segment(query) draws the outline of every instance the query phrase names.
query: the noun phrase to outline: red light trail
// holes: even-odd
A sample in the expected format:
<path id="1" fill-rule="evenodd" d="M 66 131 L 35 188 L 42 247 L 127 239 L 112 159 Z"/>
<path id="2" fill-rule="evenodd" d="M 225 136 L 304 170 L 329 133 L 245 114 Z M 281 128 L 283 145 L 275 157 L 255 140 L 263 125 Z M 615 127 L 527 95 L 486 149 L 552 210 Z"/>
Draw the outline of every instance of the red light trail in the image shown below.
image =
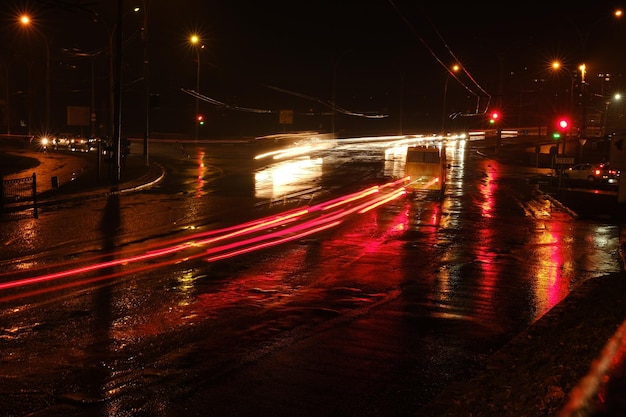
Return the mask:
<path id="1" fill-rule="evenodd" d="M 35 284 L 55 282 L 64 278 L 78 277 L 74 282 L 63 282 L 52 288 L 34 289 L 27 293 L 7 295 L 1 301 L 29 296 L 65 288 L 89 284 L 164 266 L 204 257 L 209 263 L 292 241 L 336 227 L 347 217 L 354 214 L 361 214 L 386 204 L 406 194 L 405 187 L 407 178 L 401 179 L 346 195 L 308 207 L 291 210 L 272 216 L 216 230 L 212 230 L 152 245 L 146 248 L 114 252 L 52 266 L 65 269 L 55 272 L 45 273 L 43 267 L 21 272 L 7 272 L 0 275 L 6 281 L 0 283 L 0 291 L 12 289 L 22 290 Z M 141 262 L 163 258 L 174 255 L 174 259 L 165 259 L 157 263 L 146 264 Z M 100 271 L 105 274 L 80 279 L 82 275 Z M 100 262 L 104 256 L 116 258 Z M 25 274 L 32 275 L 24 278 L 17 278 Z M 31 276 L 39 270 L 40 275 Z M 124 267 L 117 270 L 111 270 L 118 267 Z"/>

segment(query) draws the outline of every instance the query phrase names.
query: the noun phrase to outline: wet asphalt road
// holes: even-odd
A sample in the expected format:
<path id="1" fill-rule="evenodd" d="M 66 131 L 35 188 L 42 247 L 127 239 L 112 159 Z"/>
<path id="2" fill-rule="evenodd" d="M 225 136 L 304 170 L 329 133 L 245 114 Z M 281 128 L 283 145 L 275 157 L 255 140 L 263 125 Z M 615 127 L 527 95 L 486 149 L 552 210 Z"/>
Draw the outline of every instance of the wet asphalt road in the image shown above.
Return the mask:
<path id="1" fill-rule="evenodd" d="M 545 210 L 545 201 L 531 199 L 526 175 L 468 149 L 452 154 L 449 186 L 443 201 L 420 196 L 401 199 L 350 220 L 338 228 L 270 250 L 260 251 L 213 264 L 171 255 L 155 269 L 150 260 L 83 274 L 59 286 L 48 284 L 36 287 L 42 292 L 9 297 L 1 319 L 4 337 L 2 391 L 7 393 L 6 412 L 11 416 L 35 412 L 53 415 L 414 415 L 449 384 L 469 378 L 482 367 L 490 355 L 559 302 L 579 281 L 620 269 L 616 255 L 620 230 L 615 226 L 594 222 L 572 222 L 568 212 Z M 137 196 L 84 203 L 67 210 L 100 213 L 100 245 L 136 253 L 155 242 L 167 242 L 172 236 L 149 237 L 124 233 L 135 223 L 132 209 L 150 201 L 152 209 L 187 204 L 199 218 L 198 231 L 218 229 L 233 221 L 214 214 L 223 213 L 220 198 L 254 207 L 257 199 L 239 198 L 223 175 L 217 184 L 207 173 L 205 187 L 191 180 L 183 193 L 159 195 L 159 189 Z M 324 166 L 321 183 L 335 182 L 338 170 L 354 174 L 372 169 L 346 166 L 343 153 Z M 250 190 L 250 175 L 238 175 L 230 177 Z M 122 254 L 113 250 L 110 256 L 97 255 L 88 262 L 120 258 Z M 90 249 L 72 255 L 82 265 Z M 373 166 L 384 176 L 384 168 L 376 161 Z M 181 224 L 194 224 L 193 215 Z M 209 166 L 225 168 L 215 161 Z"/>

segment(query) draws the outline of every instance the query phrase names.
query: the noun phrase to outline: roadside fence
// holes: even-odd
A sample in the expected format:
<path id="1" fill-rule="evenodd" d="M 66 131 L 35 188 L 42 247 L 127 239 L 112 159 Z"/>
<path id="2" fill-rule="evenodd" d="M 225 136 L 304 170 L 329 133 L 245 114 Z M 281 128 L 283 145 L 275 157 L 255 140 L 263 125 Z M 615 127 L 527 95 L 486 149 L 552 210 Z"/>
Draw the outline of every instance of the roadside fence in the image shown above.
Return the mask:
<path id="1" fill-rule="evenodd" d="M 36 181 L 36 173 L 33 173 L 32 176 L 22 178 L 8 179 L 0 178 L 1 182 L 0 193 L 0 212 L 6 212 L 20 211 L 33 209 L 33 217 L 38 218 L 37 194 Z"/>

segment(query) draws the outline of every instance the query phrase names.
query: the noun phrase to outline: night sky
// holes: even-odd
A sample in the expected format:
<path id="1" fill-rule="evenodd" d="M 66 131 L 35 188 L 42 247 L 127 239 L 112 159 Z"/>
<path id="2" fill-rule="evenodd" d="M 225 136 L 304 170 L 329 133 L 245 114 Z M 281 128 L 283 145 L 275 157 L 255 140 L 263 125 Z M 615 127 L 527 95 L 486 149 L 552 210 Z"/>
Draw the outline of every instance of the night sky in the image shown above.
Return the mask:
<path id="1" fill-rule="evenodd" d="M 625 59 L 626 21 L 617 21 L 611 16 L 618 3 L 601 1 L 567 8 L 547 2 L 515 4 L 424 2 L 402 0 L 328 1 L 307 2 L 222 0 L 136 1 L 123 0 L 122 107 L 123 132 L 130 136 L 140 135 L 144 118 L 143 40 L 144 14 L 131 12 L 135 5 L 147 10 L 150 93 L 159 97 L 151 111 L 151 131 L 155 136 L 191 133 L 195 122 L 195 99 L 182 89 L 195 90 L 197 70 L 196 51 L 190 44 L 189 35 L 197 32 L 204 47 L 200 51 L 200 93 L 214 101 L 200 105 L 207 121 L 200 133 L 207 137 L 254 135 L 286 130 L 329 130 L 331 101 L 347 113 L 339 113 L 338 130 L 392 134 L 401 129 L 419 133 L 440 128 L 447 66 L 459 62 L 466 71 L 448 79 L 446 114 L 461 115 L 448 121 L 451 127 L 468 128 L 482 125 L 487 108 L 500 108 L 508 125 L 541 123 L 563 108 L 571 80 L 567 73 L 556 74 L 549 69 L 550 61 L 557 58 L 575 75 L 578 64 L 584 60 L 589 70 L 586 80 L 589 91 L 607 95 L 620 88 Z M 89 106 L 92 98 L 92 65 L 97 134 L 106 134 L 109 73 L 108 45 L 116 28 L 117 0 L 9 0 L 9 7 L 3 7 L 0 55 L 4 65 L 3 86 L 7 84 L 11 125 L 32 115 L 32 121 L 41 120 L 46 38 L 50 53 L 52 119 L 56 130 L 77 130 L 64 126 L 66 106 Z M 15 22 L 21 12 L 28 12 L 33 18 L 32 34 Z M 293 125 L 279 125 L 277 111 L 289 109 L 295 112 Z M 597 73 L 611 73 L 611 83 L 599 83 Z"/>

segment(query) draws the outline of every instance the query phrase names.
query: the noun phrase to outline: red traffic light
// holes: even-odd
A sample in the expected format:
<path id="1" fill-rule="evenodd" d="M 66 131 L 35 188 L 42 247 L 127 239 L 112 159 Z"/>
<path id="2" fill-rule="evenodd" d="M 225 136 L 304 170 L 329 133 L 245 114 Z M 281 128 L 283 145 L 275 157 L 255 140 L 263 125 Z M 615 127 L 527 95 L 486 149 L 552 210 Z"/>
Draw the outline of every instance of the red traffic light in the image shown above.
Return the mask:
<path id="1" fill-rule="evenodd" d="M 500 113 L 496 111 L 493 111 L 491 114 L 491 119 L 495 121 L 497 121 L 500 117 Z"/>
<path id="2" fill-rule="evenodd" d="M 202 115 L 198 115 L 197 117 L 197 121 L 202 122 L 204 118 L 204 116 Z"/>
<path id="3" fill-rule="evenodd" d="M 559 118 L 557 122 L 557 126 L 559 130 L 564 131 L 568 129 L 570 125 L 569 120 L 566 118 Z"/>

